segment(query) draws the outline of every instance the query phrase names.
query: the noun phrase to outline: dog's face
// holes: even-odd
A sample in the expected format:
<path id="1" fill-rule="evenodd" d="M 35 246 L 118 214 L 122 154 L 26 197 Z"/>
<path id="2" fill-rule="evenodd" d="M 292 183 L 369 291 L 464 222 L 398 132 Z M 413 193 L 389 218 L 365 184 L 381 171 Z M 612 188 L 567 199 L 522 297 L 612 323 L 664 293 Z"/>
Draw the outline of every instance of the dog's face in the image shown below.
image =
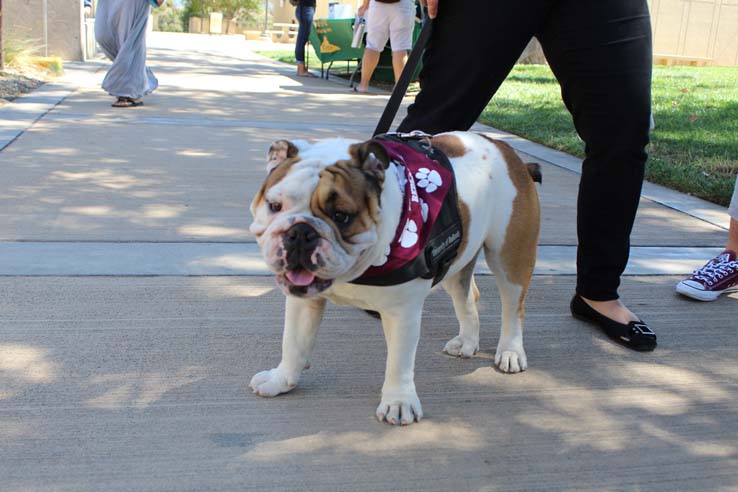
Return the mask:
<path id="1" fill-rule="evenodd" d="M 276 273 L 278 283 L 285 293 L 297 296 L 314 296 L 330 287 L 335 280 L 350 280 L 360 275 L 368 265 L 366 259 L 377 242 L 381 210 L 381 195 L 389 159 L 383 147 L 373 142 L 352 143 L 339 139 L 297 146 L 285 140 L 274 142 L 268 152 L 267 177 L 250 206 L 254 220 L 249 230 L 255 235 L 267 265 Z"/>

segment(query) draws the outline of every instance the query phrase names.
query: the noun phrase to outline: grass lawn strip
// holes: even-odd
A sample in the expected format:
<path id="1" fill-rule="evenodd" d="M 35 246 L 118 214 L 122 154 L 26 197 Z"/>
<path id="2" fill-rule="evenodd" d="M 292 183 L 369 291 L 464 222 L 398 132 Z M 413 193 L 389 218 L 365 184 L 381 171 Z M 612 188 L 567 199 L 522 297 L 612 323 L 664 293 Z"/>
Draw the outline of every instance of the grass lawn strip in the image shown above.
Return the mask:
<path id="1" fill-rule="evenodd" d="M 646 175 L 648 180 L 724 206 L 729 203 L 738 170 L 738 67 L 672 67 L 654 66 L 652 93 L 655 128 L 652 132 Z M 561 100 L 559 85 L 547 65 L 518 65 L 512 72 L 480 117 L 481 122 L 567 153 L 583 157 L 583 145 L 573 127 L 570 116 Z"/>

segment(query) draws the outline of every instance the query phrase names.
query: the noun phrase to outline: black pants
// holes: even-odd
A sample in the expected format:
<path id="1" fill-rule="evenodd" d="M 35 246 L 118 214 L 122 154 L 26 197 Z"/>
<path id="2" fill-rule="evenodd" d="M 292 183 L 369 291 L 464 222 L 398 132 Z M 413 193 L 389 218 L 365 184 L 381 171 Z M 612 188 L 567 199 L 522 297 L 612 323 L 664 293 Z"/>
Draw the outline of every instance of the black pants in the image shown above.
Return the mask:
<path id="1" fill-rule="evenodd" d="M 507 75 L 532 36 L 539 38 L 549 63 L 560 84 L 563 99 L 572 116 L 577 131 L 585 144 L 585 155 L 579 189 L 577 222 L 578 240 L 577 266 L 578 270 L 577 292 L 590 299 L 604 301 L 618 298 L 617 289 L 629 255 L 630 235 L 640 197 L 649 135 L 652 51 L 650 18 L 645 0 L 441 0 L 431 40 L 424 56 L 424 67 L 421 73 L 421 89 L 398 131 L 422 130 L 429 133 L 469 129 L 476 120 Z M 535 107 L 530 107 L 530 118 L 536 120 Z"/>

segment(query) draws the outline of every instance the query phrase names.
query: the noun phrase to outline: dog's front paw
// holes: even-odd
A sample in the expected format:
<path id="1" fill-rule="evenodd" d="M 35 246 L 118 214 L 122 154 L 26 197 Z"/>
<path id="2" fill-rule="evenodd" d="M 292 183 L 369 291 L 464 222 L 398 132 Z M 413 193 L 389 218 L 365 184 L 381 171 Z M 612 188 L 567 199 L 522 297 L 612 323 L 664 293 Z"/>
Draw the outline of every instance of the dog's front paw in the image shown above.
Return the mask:
<path id="1" fill-rule="evenodd" d="M 376 415 L 379 421 L 385 421 L 392 425 L 408 425 L 421 420 L 423 416 L 422 407 L 415 391 L 410 392 L 392 393 L 383 394 L 381 401 L 376 411 Z"/>
<path id="2" fill-rule="evenodd" d="M 296 387 L 297 381 L 293 380 L 287 376 L 283 370 L 279 368 L 275 368 L 270 370 L 259 372 L 252 378 L 249 385 L 255 394 L 264 397 L 272 397 L 282 393 L 286 393 Z"/>
<path id="3" fill-rule="evenodd" d="M 495 357 L 495 365 L 502 371 L 506 373 L 516 373 L 521 372 L 527 369 L 527 358 L 522 343 L 511 343 L 503 344 L 501 341 L 498 345 Z"/>
<path id="4" fill-rule="evenodd" d="M 447 342 L 443 350 L 444 353 L 454 356 L 465 358 L 471 358 L 478 351 L 479 345 L 479 339 L 466 336 L 458 335 Z"/>

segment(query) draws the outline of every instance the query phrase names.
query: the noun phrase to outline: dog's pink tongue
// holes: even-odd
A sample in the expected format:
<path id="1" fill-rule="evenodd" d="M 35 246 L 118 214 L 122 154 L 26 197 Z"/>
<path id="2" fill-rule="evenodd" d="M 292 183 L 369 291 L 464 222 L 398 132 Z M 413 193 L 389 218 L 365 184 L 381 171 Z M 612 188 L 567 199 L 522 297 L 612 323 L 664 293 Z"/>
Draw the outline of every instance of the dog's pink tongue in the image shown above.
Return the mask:
<path id="1" fill-rule="evenodd" d="M 315 275 L 308 271 L 303 269 L 296 271 L 287 271 L 286 276 L 289 281 L 293 284 L 299 286 L 306 286 L 312 283 L 315 278 Z"/>

